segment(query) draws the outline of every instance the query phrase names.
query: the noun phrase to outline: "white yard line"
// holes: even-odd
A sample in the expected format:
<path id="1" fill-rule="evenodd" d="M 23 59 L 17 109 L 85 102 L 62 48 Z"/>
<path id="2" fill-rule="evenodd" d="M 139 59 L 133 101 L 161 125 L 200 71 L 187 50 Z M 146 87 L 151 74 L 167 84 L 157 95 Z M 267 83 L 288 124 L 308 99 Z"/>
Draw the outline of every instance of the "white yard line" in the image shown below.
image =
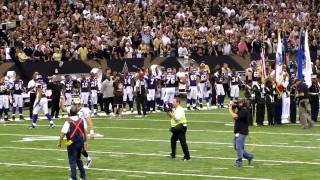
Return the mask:
<path id="1" fill-rule="evenodd" d="M 307 146 L 291 145 L 271 144 L 256 144 L 248 143 L 247 146 L 262 147 L 282 148 L 291 148 L 310 149 L 320 149 L 320 146 Z M 95 139 L 100 140 L 105 140 L 124 141 L 128 141 L 147 142 L 161 142 L 168 143 L 168 140 L 158 139 L 154 139 L 134 138 L 123 138 L 103 137 L 98 137 Z M 17 140 L 13 142 L 26 142 L 39 141 L 43 141 L 58 140 L 58 136 L 51 136 L 43 135 L 45 136 L 36 135 L 33 137 L 29 135 L 30 136 L 25 137 L 21 140 Z M 188 143 L 193 144 L 204 144 L 223 145 L 227 145 L 229 146 L 233 144 L 230 142 L 224 142 L 204 141 L 188 141 Z M 22 134 L 0 134 L 0 136 L 21 136 L 25 136 Z"/>
<path id="2" fill-rule="evenodd" d="M 162 154 L 158 153 L 148 153 L 128 152 L 121 152 L 115 151 L 117 152 L 111 151 L 87 151 L 94 154 L 105 154 L 124 155 L 128 155 L 141 156 L 146 157 L 144 156 L 159 157 L 165 157 L 169 155 L 169 153 Z M 316 165 L 320 165 L 320 162 L 302 161 L 296 161 L 276 160 L 268 160 L 258 159 L 254 159 L 255 162 L 275 163 L 290 164 L 299 164 Z M 0 146 L 0 149 L 7 149 L 22 150 L 26 150 L 45 151 L 64 152 L 67 150 L 63 149 L 41 148 L 18 147 L 9 146 L 3 147 L 5 146 Z M 235 160 L 235 158 L 227 157 L 204 156 L 199 155 L 201 156 L 192 156 L 192 158 L 197 159 L 209 159 L 228 160 Z"/>
<path id="3" fill-rule="evenodd" d="M 107 127 L 99 126 L 95 126 L 95 129 L 113 129 L 132 130 L 143 130 L 162 131 L 168 131 L 168 128 L 148 128 L 130 127 L 123 127 L 111 126 Z M 257 131 L 251 131 L 250 134 L 258 134 L 277 135 L 283 135 L 302 136 L 320 136 L 320 134 L 306 133 L 297 133 L 275 132 Z M 233 131 L 219 130 L 201 129 L 193 129 L 191 128 L 187 130 L 190 132 L 201 132 L 220 133 L 233 133 Z M 27 126 L 30 124 L 7 124 L 5 125 L 12 126 Z M 39 127 L 48 127 L 48 125 L 36 125 Z M 60 125 L 56 125 L 56 127 L 63 127 Z"/>
<path id="4" fill-rule="evenodd" d="M 118 169 L 114 169 L 94 168 L 90 168 L 89 171 L 98 171 L 111 172 L 130 173 L 141 174 L 152 175 L 161 176 L 165 175 L 169 176 L 196 177 L 216 178 L 227 179 L 234 179 L 253 180 L 270 180 L 272 179 L 264 178 L 255 178 L 249 177 L 229 176 L 225 176 L 211 175 L 203 174 L 183 173 L 177 173 L 165 172 L 145 171 L 130 170 Z M 69 169 L 69 167 L 62 166 L 46 165 L 41 165 L 22 163 L 12 163 L 0 162 L 0 165 L 8 166 L 27 167 L 49 168 L 64 169 Z"/>

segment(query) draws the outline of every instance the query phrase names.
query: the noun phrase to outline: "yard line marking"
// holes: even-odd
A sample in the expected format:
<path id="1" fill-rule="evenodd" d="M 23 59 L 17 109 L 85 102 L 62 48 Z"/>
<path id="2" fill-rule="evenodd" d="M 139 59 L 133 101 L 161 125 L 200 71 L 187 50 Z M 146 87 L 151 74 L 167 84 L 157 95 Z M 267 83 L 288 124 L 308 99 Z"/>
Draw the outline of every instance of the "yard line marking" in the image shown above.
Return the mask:
<path id="1" fill-rule="evenodd" d="M 270 166 L 279 166 L 283 164 L 274 164 L 270 163 L 266 163 L 261 165 Z"/>
<path id="2" fill-rule="evenodd" d="M 277 132 L 258 131 L 250 131 L 250 134 L 258 134 L 277 135 L 284 135 L 303 136 L 320 136 L 320 134 L 307 133 L 303 133 Z M 130 127 L 124 127 L 110 126 L 108 127 L 98 126 L 93 127 L 96 129 L 111 129 L 130 130 L 143 130 L 162 131 L 168 131 L 168 129 L 166 128 L 148 128 Z M 200 129 L 188 129 L 189 132 L 201 132 L 220 133 L 233 133 L 233 131 L 221 130 Z M 6 125 L 13 126 L 26 126 L 29 124 L 8 124 Z M 36 126 L 43 127 L 47 127 L 47 125 L 38 125 Z M 56 125 L 56 127 L 62 127 L 62 125 Z"/>
<path id="3" fill-rule="evenodd" d="M 312 149 L 320 149 L 320 146 L 303 146 L 293 145 L 289 145 L 265 144 L 256 144 L 248 143 L 247 146 L 264 147 L 289 148 L 293 148 Z M 147 142 L 163 142 L 167 143 L 169 141 L 167 140 L 151 139 L 131 138 L 122 138 L 102 137 L 98 137 L 95 139 L 106 140 L 124 141 L 128 141 Z M 57 136 L 40 136 L 30 137 L 31 136 L 22 138 L 22 140 L 12 141 L 15 142 L 26 142 L 39 141 L 43 141 L 58 140 L 59 137 Z M 232 142 L 227 142 L 201 141 L 188 141 L 188 143 L 193 144 L 206 144 L 223 145 L 227 145 L 231 147 L 232 147 Z M 13 136 L 22 136 L 19 134 L 13 134 Z M 7 135 L 11 135 L 9 134 L 4 134 Z M 0 136 L 2 135 L 1 133 Z"/>
<path id="4" fill-rule="evenodd" d="M 160 157 L 167 157 L 168 155 L 169 154 L 149 153 L 127 152 L 123 152 L 115 151 L 117 152 L 111 151 L 87 151 L 94 154 L 108 154 L 127 155 L 143 156 Z M 277 160 L 268 160 L 258 159 L 254 159 L 255 162 L 277 163 L 288 164 L 299 164 L 316 165 L 320 165 L 320 162 L 301 161 L 297 161 Z M 64 152 L 67 150 L 63 149 L 41 148 L 18 147 L 11 147 L 13 146 L 7 147 L 1 147 L 0 145 L 0 149 L 7 149 L 24 150 L 28 150 L 45 151 Z M 231 158 L 227 157 L 207 156 L 203 156 L 199 155 L 197 156 L 192 156 L 192 158 L 197 159 L 209 159 L 228 160 L 235 160 L 235 158 L 233 157 Z M 183 157 L 181 156 L 176 156 L 179 157 Z"/>
<path id="5" fill-rule="evenodd" d="M 128 177 L 132 177 L 141 178 L 145 178 L 147 176 L 135 175 L 128 175 Z"/>
<path id="6" fill-rule="evenodd" d="M 273 144 L 286 145 L 290 144 L 288 143 L 277 142 L 273 142 L 275 143 L 271 143 Z"/>
<path id="7" fill-rule="evenodd" d="M 130 173 L 142 174 L 153 175 L 160 175 L 177 176 L 181 176 L 198 177 L 215 178 L 230 179 L 234 179 L 253 180 L 270 180 L 272 179 L 264 178 L 254 178 L 248 177 L 228 176 L 210 175 L 204 174 L 180 173 L 163 172 L 149 171 L 128 170 L 120 169 L 113 169 L 95 168 L 90 168 L 90 171 L 94 170 L 97 171 L 113 172 Z M 18 163 L 10 163 L 0 162 L 0 165 L 12 166 L 29 167 L 49 168 L 64 169 L 69 169 L 69 167 L 62 166 L 48 165 L 38 165 L 34 164 Z"/>
<path id="8" fill-rule="evenodd" d="M 293 142 L 304 143 L 309 142 L 311 141 L 295 141 Z"/>

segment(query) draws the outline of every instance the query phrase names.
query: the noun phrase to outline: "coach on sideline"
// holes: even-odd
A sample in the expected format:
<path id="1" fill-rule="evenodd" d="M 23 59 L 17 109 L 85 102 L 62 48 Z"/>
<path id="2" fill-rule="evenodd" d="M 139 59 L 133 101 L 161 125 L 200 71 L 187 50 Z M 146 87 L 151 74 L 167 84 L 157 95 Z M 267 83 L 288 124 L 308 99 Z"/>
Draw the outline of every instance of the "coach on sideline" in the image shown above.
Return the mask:
<path id="1" fill-rule="evenodd" d="M 235 164 L 236 167 L 242 167 L 242 158 L 244 158 L 248 160 L 249 165 L 251 165 L 254 157 L 253 155 L 249 153 L 244 150 L 245 144 L 245 140 L 247 136 L 249 133 L 249 121 L 250 113 L 248 109 L 249 105 L 247 101 L 243 99 L 236 105 L 234 104 L 229 107 L 229 111 L 231 115 L 235 122 L 234 129 L 234 135 L 235 133 L 234 142 L 234 146 L 237 153 L 237 158 Z M 236 109 L 238 109 L 237 113 Z"/>
<path id="2" fill-rule="evenodd" d="M 77 179 L 77 165 L 80 172 L 80 176 L 82 180 L 86 180 L 86 175 L 84 167 L 81 158 L 81 152 L 83 148 L 87 149 L 86 136 L 86 122 L 84 119 L 80 119 L 77 114 L 78 114 L 78 110 L 77 107 L 73 106 L 70 110 L 70 120 L 65 121 L 61 131 L 60 138 L 58 144 L 58 148 L 61 148 L 61 144 L 65 136 L 67 137 L 67 144 L 66 142 L 67 147 L 69 162 L 71 173 L 70 179 L 75 180 Z"/>
<path id="3" fill-rule="evenodd" d="M 184 152 L 184 156 L 181 160 L 186 161 L 190 160 L 190 156 L 187 143 L 186 142 L 187 122 L 185 115 L 184 109 L 183 108 L 180 104 L 181 102 L 179 98 L 174 98 L 173 103 L 173 110 L 169 110 L 167 113 L 168 115 L 171 119 L 171 126 L 170 131 L 172 132 L 171 143 L 171 153 L 170 157 L 171 159 L 175 159 L 176 153 L 176 146 L 177 140 L 179 140 L 183 151 Z"/>

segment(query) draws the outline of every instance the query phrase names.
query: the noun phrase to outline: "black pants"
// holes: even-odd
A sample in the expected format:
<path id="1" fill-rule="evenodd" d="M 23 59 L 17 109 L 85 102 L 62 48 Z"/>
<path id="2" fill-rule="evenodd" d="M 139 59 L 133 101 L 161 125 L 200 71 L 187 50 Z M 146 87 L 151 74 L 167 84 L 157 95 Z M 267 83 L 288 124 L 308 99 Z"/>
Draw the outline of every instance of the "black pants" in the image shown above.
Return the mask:
<path id="1" fill-rule="evenodd" d="M 228 96 L 229 99 L 230 97 L 230 91 L 229 84 L 223 84 L 224 91 L 225 91 Z"/>
<path id="2" fill-rule="evenodd" d="M 270 104 L 266 104 L 267 112 L 268 124 L 270 125 L 274 125 L 274 104 L 272 103 Z"/>
<path id="3" fill-rule="evenodd" d="M 29 111 L 30 119 L 32 119 L 33 113 L 33 107 L 36 97 L 36 93 L 30 93 L 30 100 L 29 107 L 30 105 Z"/>
<path id="4" fill-rule="evenodd" d="M 249 125 L 252 126 L 253 125 L 254 113 L 254 107 L 255 103 L 254 105 L 254 100 L 249 99 L 249 104 L 250 102 L 249 107 L 249 113 L 250 111 L 249 120 Z"/>
<path id="5" fill-rule="evenodd" d="M 146 115 L 146 96 L 142 95 L 137 95 L 136 99 L 136 103 L 137 107 L 138 115 L 141 115 L 141 108 L 142 106 L 143 115 Z"/>
<path id="6" fill-rule="evenodd" d="M 257 102 L 256 117 L 256 122 L 258 126 L 262 126 L 264 121 L 265 111 L 265 104 L 258 104 Z"/>
<path id="7" fill-rule="evenodd" d="M 103 98 L 103 104 L 105 105 L 103 105 L 105 113 L 108 115 L 110 114 L 110 109 L 109 111 L 110 103 L 113 109 L 113 97 L 109 97 L 107 98 Z"/>
<path id="8" fill-rule="evenodd" d="M 296 119 L 297 111 L 296 100 L 294 96 L 290 96 L 290 122 L 292 123 L 296 123 Z"/>
<path id="9" fill-rule="evenodd" d="M 104 105 L 103 100 L 103 94 L 102 93 L 98 93 L 98 103 L 100 107 L 101 111 L 104 111 L 104 108 L 103 103 Z"/>
<path id="10" fill-rule="evenodd" d="M 51 105 L 52 103 L 51 110 L 51 116 L 57 118 L 59 116 L 59 112 L 60 108 L 59 105 L 60 101 L 60 97 L 53 97 L 52 100 Z"/>
<path id="11" fill-rule="evenodd" d="M 83 143 L 74 143 L 67 147 L 68 152 L 68 156 L 71 173 L 70 177 L 72 180 L 76 180 L 77 179 L 76 174 L 77 176 L 77 165 L 80 172 L 80 176 L 82 179 L 86 179 L 86 176 L 82 161 L 80 157 L 81 157 L 81 152 L 83 148 Z"/>
<path id="12" fill-rule="evenodd" d="M 171 139 L 171 157 L 174 158 L 175 158 L 176 154 L 176 146 L 177 140 L 179 140 L 184 154 L 184 158 L 186 159 L 190 159 L 190 156 L 187 143 L 186 142 L 186 136 L 187 128 L 186 126 L 182 126 L 178 128 L 180 129 L 175 130 L 174 131 L 172 127 L 171 130 L 172 134 Z"/>
<path id="13" fill-rule="evenodd" d="M 212 90 L 212 94 L 211 105 L 216 105 L 217 103 L 216 90 L 214 87 L 214 86 L 213 84 Z"/>

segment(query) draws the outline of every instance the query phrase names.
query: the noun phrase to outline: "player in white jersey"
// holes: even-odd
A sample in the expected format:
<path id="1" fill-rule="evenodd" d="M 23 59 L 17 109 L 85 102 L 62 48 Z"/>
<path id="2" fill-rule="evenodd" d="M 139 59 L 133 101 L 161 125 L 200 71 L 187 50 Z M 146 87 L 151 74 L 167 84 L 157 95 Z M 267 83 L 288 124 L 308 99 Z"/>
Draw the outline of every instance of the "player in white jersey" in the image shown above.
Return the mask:
<path id="1" fill-rule="evenodd" d="M 87 107 L 82 107 L 81 102 L 82 101 L 78 98 L 73 98 L 71 106 L 65 106 L 65 98 L 66 97 L 62 96 L 60 98 L 60 107 L 62 110 L 63 111 L 68 113 L 69 114 L 72 107 L 76 107 L 77 109 L 79 118 L 84 119 L 88 125 L 88 129 L 85 130 L 89 131 L 89 134 L 91 139 L 94 139 L 94 129 L 93 122 L 91 118 L 91 110 Z M 92 162 L 92 160 L 87 151 L 88 150 L 84 147 L 82 151 L 82 155 L 86 158 L 86 163 L 85 168 L 89 168 L 91 166 Z"/>
<path id="2" fill-rule="evenodd" d="M 5 121 L 9 121 L 8 117 L 9 107 L 9 93 L 10 85 L 6 82 L 5 81 L 5 77 L 1 77 L 0 80 L 0 120 L 3 112 L 4 112 L 4 119 Z"/>
<path id="3" fill-rule="evenodd" d="M 46 96 L 47 85 L 46 84 L 43 80 L 41 75 L 38 75 L 37 81 L 36 84 L 36 93 L 37 93 L 35 102 L 34 103 L 33 108 L 32 125 L 28 127 L 31 129 L 32 129 L 36 127 L 36 123 L 38 119 L 38 114 L 41 108 L 48 120 L 50 125 L 49 128 L 54 128 L 54 124 L 52 120 L 52 118 L 48 111 L 48 100 Z"/>

